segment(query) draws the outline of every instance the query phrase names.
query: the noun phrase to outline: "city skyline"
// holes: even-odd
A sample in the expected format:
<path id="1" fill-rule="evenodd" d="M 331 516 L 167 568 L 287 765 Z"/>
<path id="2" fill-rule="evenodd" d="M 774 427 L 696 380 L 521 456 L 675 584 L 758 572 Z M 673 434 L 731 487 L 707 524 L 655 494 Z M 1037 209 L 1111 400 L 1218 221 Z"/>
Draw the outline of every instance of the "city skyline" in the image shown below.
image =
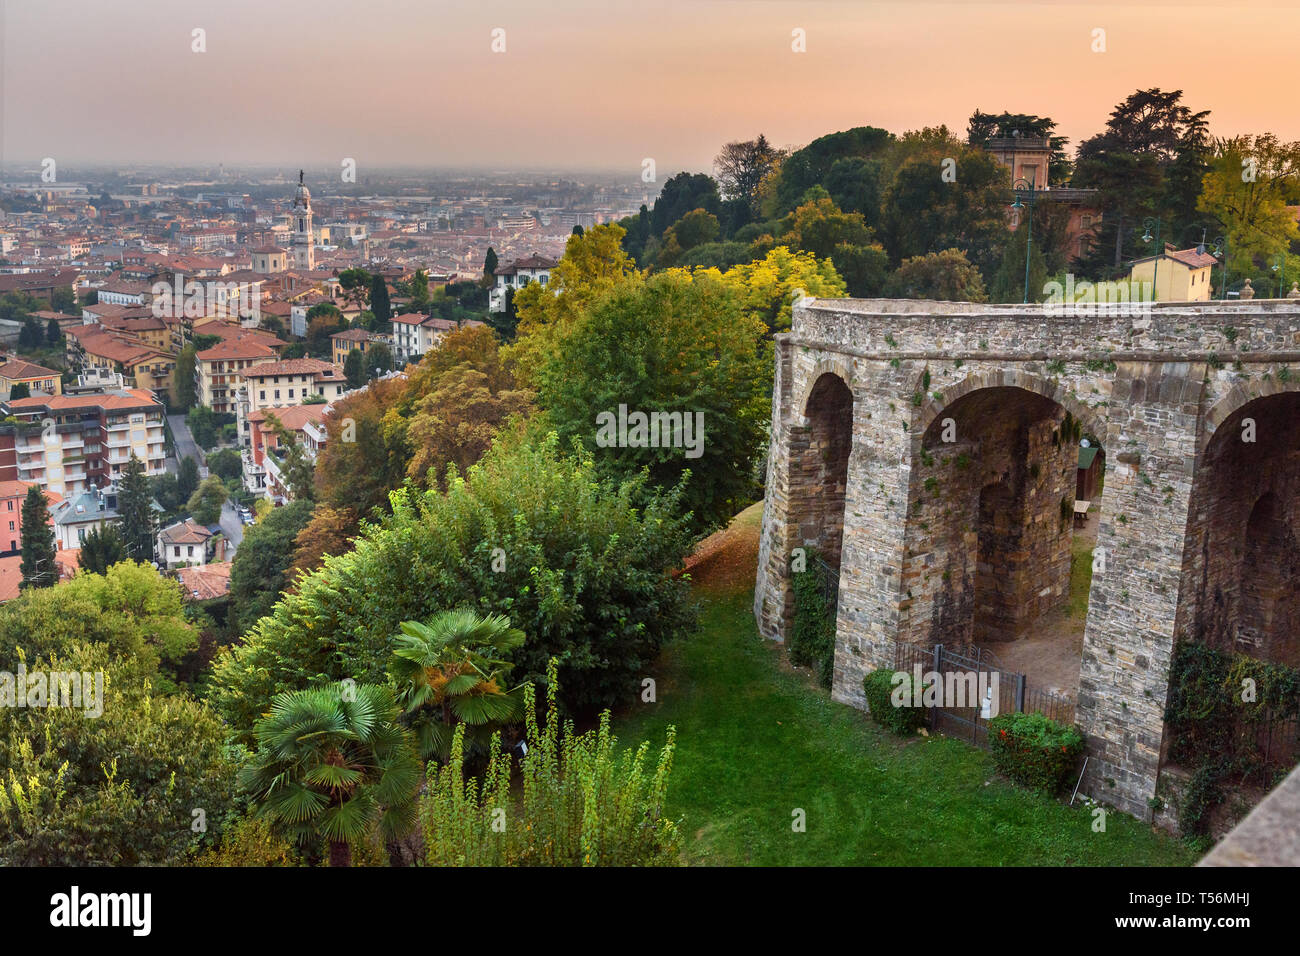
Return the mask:
<path id="1" fill-rule="evenodd" d="M 1051 115 L 1072 147 L 1102 128 L 1115 105 L 1137 88 L 1181 89 L 1190 108 L 1209 111 L 1214 136 L 1271 131 L 1284 140 L 1300 139 L 1300 124 L 1281 85 L 1259 83 L 1287 63 L 1300 13 L 1293 3 L 1257 3 L 1227 11 L 1217 5 L 1150 3 L 1134 8 L 1077 4 L 748 2 L 668 3 L 648 8 L 580 0 L 545 8 L 522 3 L 421 5 L 405 0 L 361 7 L 337 0 L 269 7 L 242 0 L 200 12 L 153 0 L 102 8 L 80 2 L 18 3 L 4 6 L 2 160 L 11 164 L 51 156 L 65 165 L 147 162 L 181 165 L 334 165 L 351 156 L 361 171 L 399 167 L 639 171 L 648 158 L 662 171 L 707 170 L 722 143 L 763 133 L 777 146 L 797 146 L 834 130 L 869 124 L 898 132 L 943 124 L 959 136 L 974 109 Z M 1250 50 L 1250 70 L 1222 66 L 1223 49 Z M 806 53 L 792 52 L 795 29 L 805 30 Z M 491 52 L 496 28 L 504 29 L 505 52 Z M 63 53 L 51 63 L 46 51 L 52 34 Z M 194 29 L 202 29 L 205 52 L 194 52 Z M 1097 29 L 1104 30 L 1105 52 L 1093 52 Z"/>

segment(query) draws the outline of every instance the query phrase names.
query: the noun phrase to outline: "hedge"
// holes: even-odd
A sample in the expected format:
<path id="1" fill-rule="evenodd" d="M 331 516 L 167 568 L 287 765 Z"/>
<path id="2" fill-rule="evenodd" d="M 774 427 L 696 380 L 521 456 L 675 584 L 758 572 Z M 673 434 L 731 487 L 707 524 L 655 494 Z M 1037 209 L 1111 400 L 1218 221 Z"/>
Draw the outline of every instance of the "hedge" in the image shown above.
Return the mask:
<path id="1" fill-rule="evenodd" d="M 1084 750 L 1084 737 L 1077 727 L 1061 723 L 1041 714 L 1016 712 L 1000 715 L 989 721 L 988 738 L 997 771 L 1016 782 L 1049 794 L 1058 792 L 1071 774 Z"/>

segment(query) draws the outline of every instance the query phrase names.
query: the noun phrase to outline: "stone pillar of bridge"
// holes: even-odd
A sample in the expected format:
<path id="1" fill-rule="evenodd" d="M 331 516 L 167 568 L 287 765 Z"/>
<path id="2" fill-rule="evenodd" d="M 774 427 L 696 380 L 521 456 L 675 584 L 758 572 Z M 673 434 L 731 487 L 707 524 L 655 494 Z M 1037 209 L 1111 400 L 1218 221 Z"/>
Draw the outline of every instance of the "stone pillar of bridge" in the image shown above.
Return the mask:
<path id="1" fill-rule="evenodd" d="M 904 617 L 903 582 L 912 462 L 910 428 L 914 409 L 906 399 L 910 370 L 881 363 L 860 363 L 855 366 L 853 445 L 848 466 L 832 695 L 835 700 L 866 709 L 862 680 L 873 669 L 893 665 L 895 644 Z"/>
<path id="2" fill-rule="evenodd" d="M 802 413 L 792 408 L 793 350 L 787 333 L 775 336 L 775 361 L 771 432 L 765 484 L 764 507 L 759 547 L 757 576 L 754 597 L 754 611 L 760 636 L 784 642 L 793 613 L 793 597 L 790 578 L 791 526 L 789 519 L 791 432 L 798 425 L 793 419 Z"/>
<path id="3" fill-rule="evenodd" d="M 1076 719 L 1089 739 L 1089 760 L 1083 790 L 1097 799 L 1149 820 L 1159 772 L 1185 540 L 1195 463 L 1197 429 L 1205 368 L 1204 363 L 1121 363 L 1116 371 L 1108 411 L 1107 468 L 1082 658 Z"/>

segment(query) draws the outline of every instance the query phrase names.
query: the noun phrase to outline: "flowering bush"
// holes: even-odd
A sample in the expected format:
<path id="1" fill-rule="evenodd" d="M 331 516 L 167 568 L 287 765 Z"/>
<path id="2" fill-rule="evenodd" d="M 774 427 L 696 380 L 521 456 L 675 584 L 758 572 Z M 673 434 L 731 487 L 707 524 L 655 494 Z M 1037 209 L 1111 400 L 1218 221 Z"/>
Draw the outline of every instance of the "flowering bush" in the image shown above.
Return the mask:
<path id="1" fill-rule="evenodd" d="M 1077 727 L 1064 724 L 1037 713 L 1007 713 L 991 719 L 988 730 L 990 747 L 998 771 L 1016 782 L 1050 794 L 1059 792 L 1084 752 L 1084 737 Z"/>

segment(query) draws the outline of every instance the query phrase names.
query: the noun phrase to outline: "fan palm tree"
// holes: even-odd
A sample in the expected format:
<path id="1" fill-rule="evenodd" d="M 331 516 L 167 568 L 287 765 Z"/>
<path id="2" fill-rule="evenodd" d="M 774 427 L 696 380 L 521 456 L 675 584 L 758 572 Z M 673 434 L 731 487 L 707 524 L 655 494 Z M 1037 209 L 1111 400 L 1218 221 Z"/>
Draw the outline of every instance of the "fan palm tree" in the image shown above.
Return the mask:
<path id="1" fill-rule="evenodd" d="M 389 670 L 406 721 L 415 731 L 422 758 L 446 762 L 450 754 L 454 729 L 459 722 L 466 725 L 467 752 L 483 753 L 492 734 L 500 725 L 517 721 L 522 717 L 522 687 L 507 689 L 502 685 L 512 665 L 502 657 L 525 641 L 525 633 L 511 627 L 508 618 L 498 615 L 484 617 L 471 610 L 450 610 L 439 613 L 426 624 L 412 621 L 401 624 L 401 633 L 394 636 L 394 649 Z"/>
<path id="2" fill-rule="evenodd" d="M 399 712 L 391 687 L 340 682 L 316 688 L 276 695 L 270 712 L 254 728 L 258 746 L 253 759 L 240 773 L 240 783 L 258 802 L 258 812 L 303 844 L 323 838 L 328 844 L 330 866 L 350 866 L 351 848 L 378 829 L 386 839 L 400 838 L 414 828 L 415 800 L 422 772 L 409 731 L 398 722 Z"/>

